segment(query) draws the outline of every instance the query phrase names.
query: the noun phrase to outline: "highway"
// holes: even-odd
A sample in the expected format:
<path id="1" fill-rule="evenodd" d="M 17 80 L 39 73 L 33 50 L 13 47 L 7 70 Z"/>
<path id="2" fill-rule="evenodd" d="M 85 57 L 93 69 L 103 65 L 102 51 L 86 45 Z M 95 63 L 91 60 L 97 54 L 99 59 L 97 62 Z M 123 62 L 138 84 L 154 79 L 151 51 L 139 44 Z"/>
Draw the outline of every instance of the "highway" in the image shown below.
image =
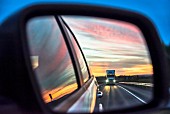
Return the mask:
<path id="1" fill-rule="evenodd" d="M 97 112 L 101 112 L 105 110 L 107 110 L 125 108 L 131 107 L 148 103 L 152 98 L 152 87 L 137 86 L 133 85 L 123 84 L 118 83 L 115 85 L 110 85 L 100 84 L 99 89 L 99 90 L 103 92 L 103 97 L 101 98 L 97 98 L 96 103 L 95 110 L 93 111 Z"/>

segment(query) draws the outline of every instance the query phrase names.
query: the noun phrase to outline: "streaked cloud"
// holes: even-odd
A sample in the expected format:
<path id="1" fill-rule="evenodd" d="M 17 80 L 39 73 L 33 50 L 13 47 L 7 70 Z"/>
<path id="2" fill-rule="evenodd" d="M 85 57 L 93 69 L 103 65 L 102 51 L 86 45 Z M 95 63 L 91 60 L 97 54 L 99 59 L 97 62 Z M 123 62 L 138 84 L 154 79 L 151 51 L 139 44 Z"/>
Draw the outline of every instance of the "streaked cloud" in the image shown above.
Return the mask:
<path id="1" fill-rule="evenodd" d="M 105 75 L 107 73 L 105 73 L 107 69 L 115 69 L 116 71 L 116 75 L 125 75 L 146 74 L 152 74 L 152 67 L 146 44 L 142 34 L 138 27 L 132 24 L 125 22 L 115 20 L 100 18 L 95 18 L 76 16 L 64 16 L 64 19 L 71 29 L 75 35 L 80 44 L 83 51 L 91 69 L 94 75 L 97 76 Z"/>

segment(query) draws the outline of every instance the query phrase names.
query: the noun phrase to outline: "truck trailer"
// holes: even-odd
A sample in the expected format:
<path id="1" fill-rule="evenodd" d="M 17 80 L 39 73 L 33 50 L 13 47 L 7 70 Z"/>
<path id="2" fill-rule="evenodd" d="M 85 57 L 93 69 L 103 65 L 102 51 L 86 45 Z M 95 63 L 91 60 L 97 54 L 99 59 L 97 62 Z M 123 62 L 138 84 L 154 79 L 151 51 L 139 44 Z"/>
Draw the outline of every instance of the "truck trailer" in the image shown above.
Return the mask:
<path id="1" fill-rule="evenodd" d="M 115 85 L 116 82 L 115 77 L 115 70 L 106 70 L 106 84 L 109 85 Z"/>

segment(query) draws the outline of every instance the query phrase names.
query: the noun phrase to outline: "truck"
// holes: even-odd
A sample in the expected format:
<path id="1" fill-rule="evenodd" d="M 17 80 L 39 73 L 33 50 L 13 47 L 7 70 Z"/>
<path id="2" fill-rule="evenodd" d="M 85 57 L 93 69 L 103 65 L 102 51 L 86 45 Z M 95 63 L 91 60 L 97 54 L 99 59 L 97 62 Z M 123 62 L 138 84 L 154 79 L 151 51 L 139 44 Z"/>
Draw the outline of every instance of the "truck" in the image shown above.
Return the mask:
<path id="1" fill-rule="evenodd" d="M 116 82 L 115 77 L 115 70 L 106 70 L 106 84 L 109 85 L 115 85 Z"/>

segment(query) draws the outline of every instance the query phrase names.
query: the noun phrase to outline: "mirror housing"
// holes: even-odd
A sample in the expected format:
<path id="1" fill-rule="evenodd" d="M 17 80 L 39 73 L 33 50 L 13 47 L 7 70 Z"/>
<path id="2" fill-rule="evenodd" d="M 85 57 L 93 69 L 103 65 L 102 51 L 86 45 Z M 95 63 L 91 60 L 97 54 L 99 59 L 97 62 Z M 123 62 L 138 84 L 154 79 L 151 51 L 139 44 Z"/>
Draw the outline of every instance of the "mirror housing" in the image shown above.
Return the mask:
<path id="1" fill-rule="evenodd" d="M 12 16 L 1 25 L 3 29 L 1 35 L 3 35 L 3 44 L 1 45 L 3 54 L 1 57 L 0 62 L 2 63 L 1 68 L 5 70 L 0 72 L 5 79 L 0 81 L 0 87 L 4 87 L 2 89 L 1 94 L 9 97 L 18 102 L 19 105 L 25 109 L 31 109 L 42 110 L 48 112 L 49 110 L 43 101 L 41 97 L 39 88 L 33 72 L 29 56 L 29 51 L 28 44 L 26 36 L 26 22 L 31 18 L 36 16 L 49 15 L 75 15 L 92 16 L 101 17 L 120 20 L 132 23 L 139 27 L 143 33 L 147 43 L 151 56 L 153 66 L 154 76 L 154 91 L 153 95 L 154 97 L 152 101 L 148 104 L 142 106 L 121 110 L 109 111 L 112 112 L 126 112 L 146 110 L 152 110 L 157 107 L 162 108 L 167 104 L 169 96 L 168 89 L 168 80 L 169 82 L 168 73 L 169 73 L 168 68 L 167 61 L 165 58 L 165 54 L 160 40 L 157 32 L 152 22 L 142 15 L 129 11 L 99 6 L 84 5 L 74 4 L 50 4 L 46 5 L 35 5 L 27 8 L 17 13 Z M 12 87 L 8 87 L 6 79 L 10 82 Z M 20 95 L 25 96 L 24 100 L 20 98 Z M 12 69 L 11 73 L 7 72 L 9 68 Z M 13 90 L 13 88 L 21 88 L 18 90 Z M 12 96 L 10 93 L 11 90 L 14 94 Z M 8 61 L 11 57 L 12 55 L 12 60 Z M 13 77 L 14 73 L 17 77 Z M 22 87 L 19 85 L 25 85 Z"/>

